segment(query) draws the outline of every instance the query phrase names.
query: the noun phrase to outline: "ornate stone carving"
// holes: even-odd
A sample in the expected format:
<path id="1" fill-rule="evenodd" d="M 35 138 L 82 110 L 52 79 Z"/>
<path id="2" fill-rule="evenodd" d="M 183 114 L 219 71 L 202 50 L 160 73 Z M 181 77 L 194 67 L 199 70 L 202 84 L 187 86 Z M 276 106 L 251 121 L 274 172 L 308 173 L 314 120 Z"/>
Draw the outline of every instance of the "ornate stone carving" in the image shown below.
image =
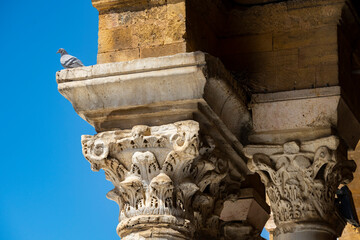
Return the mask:
<path id="1" fill-rule="evenodd" d="M 339 185 L 347 183 L 352 180 L 352 174 L 356 166 L 354 162 L 346 160 L 339 149 L 339 139 L 333 135 L 329 137 L 300 143 L 294 142 L 289 142 L 282 145 L 265 145 L 249 146 L 245 149 L 247 156 L 251 158 L 248 163 L 249 169 L 259 174 L 266 187 L 266 191 L 270 200 L 275 222 L 278 228 L 277 231 L 291 231 L 296 222 L 326 222 L 332 226 L 336 218 L 336 211 L 334 207 L 334 203 L 335 193 Z"/>
<path id="2" fill-rule="evenodd" d="M 216 202 L 216 196 L 220 194 L 221 183 L 227 175 L 228 162 L 217 156 L 217 151 L 211 138 L 206 136 L 201 139 L 199 135 L 199 124 L 194 121 L 185 121 L 156 127 L 136 126 L 131 130 L 108 131 L 92 136 L 82 136 L 83 154 L 90 163 L 93 170 L 97 171 L 102 168 L 105 172 L 106 178 L 114 184 L 115 188 L 107 194 L 108 198 L 117 202 L 120 208 L 119 224 L 116 230 L 122 239 L 144 239 L 151 229 L 151 236 L 155 238 L 188 239 L 193 238 L 195 231 L 214 221 L 209 227 L 216 225 L 218 220 L 212 211 Z M 166 231 L 156 231 L 155 229 L 166 228 Z"/>

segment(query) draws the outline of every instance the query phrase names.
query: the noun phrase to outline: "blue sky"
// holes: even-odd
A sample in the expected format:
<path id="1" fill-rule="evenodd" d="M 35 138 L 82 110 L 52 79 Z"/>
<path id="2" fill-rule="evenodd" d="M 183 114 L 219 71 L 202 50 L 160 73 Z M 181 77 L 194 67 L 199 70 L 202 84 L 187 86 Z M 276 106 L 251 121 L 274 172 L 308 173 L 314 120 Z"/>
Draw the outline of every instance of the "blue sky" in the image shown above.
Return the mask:
<path id="1" fill-rule="evenodd" d="M 86 66 L 96 64 L 97 44 L 98 12 L 91 4 L 91 0 L 62 0 L 4 1 L 0 0 L 0 43 L 1 49 L 0 66 L 1 86 L 0 90 L 2 139 L 0 186 L 0 240 L 61 240 L 84 239 L 88 240 L 119 239 L 115 231 L 118 221 L 118 205 L 104 197 L 112 187 L 111 183 L 105 180 L 103 172 L 97 173 L 92 172 L 89 164 L 82 155 L 80 139 L 82 134 L 95 134 L 93 128 L 77 115 L 68 101 L 58 93 L 55 77 L 55 72 L 62 69 L 59 61 L 58 48 L 64 48 L 71 54 L 79 57 Z"/>

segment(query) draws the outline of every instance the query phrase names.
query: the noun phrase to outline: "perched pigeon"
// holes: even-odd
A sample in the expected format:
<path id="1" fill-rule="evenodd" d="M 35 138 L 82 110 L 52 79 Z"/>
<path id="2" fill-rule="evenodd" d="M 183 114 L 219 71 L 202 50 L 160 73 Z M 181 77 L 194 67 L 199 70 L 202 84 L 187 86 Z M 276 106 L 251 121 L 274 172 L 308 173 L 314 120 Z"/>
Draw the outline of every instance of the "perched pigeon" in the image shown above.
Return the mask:
<path id="1" fill-rule="evenodd" d="M 84 66 L 82 62 L 77 58 L 68 54 L 65 49 L 61 48 L 56 52 L 61 54 L 60 62 L 63 67 L 66 68 L 73 68 L 80 67 Z"/>

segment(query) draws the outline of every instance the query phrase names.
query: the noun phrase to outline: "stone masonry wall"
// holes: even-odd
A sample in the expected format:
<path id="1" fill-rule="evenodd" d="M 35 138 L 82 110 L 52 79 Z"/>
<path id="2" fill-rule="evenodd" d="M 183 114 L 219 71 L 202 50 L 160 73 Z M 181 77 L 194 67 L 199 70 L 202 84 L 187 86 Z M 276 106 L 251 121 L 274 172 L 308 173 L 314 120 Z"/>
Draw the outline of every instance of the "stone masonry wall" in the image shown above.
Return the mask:
<path id="1" fill-rule="evenodd" d="M 217 56 L 222 60 L 227 68 L 236 72 L 243 72 L 253 92 L 274 92 L 290 90 L 316 88 L 341 85 L 342 89 L 342 95 L 356 116 L 360 120 L 360 97 L 358 93 L 360 86 L 360 73 L 352 74 L 353 70 L 360 69 L 360 41 L 358 11 L 358 2 L 342 0 L 309 0 L 292 1 L 254 6 L 232 5 L 224 26 L 226 26 L 220 36 L 218 42 Z"/>
<path id="2" fill-rule="evenodd" d="M 148 1 L 115 1 L 117 5 L 99 5 L 102 1 L 93 1 L 93 5 L 98 8 L 99 13 L 98 63 L 116 62 L 156 56 L 172 55 L 177 53 L 186 51 L 185 32 L 185 2 L 178 0 L 152 0 Z"/>
<path id="3" fill-rule="evenodd" d="M 342 94 L 346 102 L 352 110 L 358 119 L 360 119 L 360 97 L 359 93 L 360 85 L 360 76 L 359 72 L 360 66 L 360 35 L 359 20 L 356 11 L 359 11 L 347 4 L 344 6 L 340 23 L 339 21 L 338 34 L 339 58 L 339 84 L 342 88 L 343 93 Z"/>
<path id="4" fill-rule="evenodd" d="M 164 56 L 183 52 L 204 51 L 216 56 L 216 51 L 218 43 L 218 36 L 223 29 L 225 17 L 225 6 L 221 0 L 210 1 L 204 0 L 146 0 L 129 2 L 125 1 L 93 0 L 93 4 L 99 11 L 99 20 L 98 63 L 126 61 L 141 58 Z"/>
<path id="5" fill-rule="evenodd" d="M 343 98 L 360 120 L 360 97 L 357 92 L 360 87 L 360 40 L 358 12 L 360 7 L 358 1 L 344 0 L 293 0 L 270 3 L 265 1 L 239 0 L 138 0 L 134 1 L 124 0 L 92 0 L 93 4 L 99 11 L 98 63 L 126 61 L 142 58 L 163 56 L 186 52 L 203 51 L 220 58 L 229 70 L 241 74 L 252 93 L 273 92 L 341 85 Z M 355 69 L 358 73 L 352 74 Z"/>
<path id="6" fill-rule="evenodd" d="M 246 71 L 255 88 L 255 92 L 272 92 L 288 90 L 330 86 L 338 85 L 338 60 L 337 25 L 341 16 L 342 8 L 344 4 L 344 0 L 331 0 L 323 1 L 293 1 L 242 8 L 234 8 L 230 11 L 223 37 L 220 40 L 219 55 L 229 69 L 237 71 Z"/>

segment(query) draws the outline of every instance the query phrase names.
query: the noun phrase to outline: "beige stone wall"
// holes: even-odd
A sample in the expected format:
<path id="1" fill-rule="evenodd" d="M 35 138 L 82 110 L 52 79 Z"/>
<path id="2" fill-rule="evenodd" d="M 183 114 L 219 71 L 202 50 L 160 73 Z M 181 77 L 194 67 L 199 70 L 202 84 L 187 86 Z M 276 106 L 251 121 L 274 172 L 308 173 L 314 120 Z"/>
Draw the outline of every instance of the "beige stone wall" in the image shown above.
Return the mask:
<path id="1" fill-rule="evenodd" d="M 98 1 L 93 1 L 93 5 L 99 9 L 99 29 L 98 52 L 98 63 L 117 62 L 149 57 L 171 55 L 186 51 L 185 34 L 185 1 L 175 1 L 154 0 L 150 1 L 141 1 L 129 3 L 118 1 L 116 6 L 112 5 L 99 5 Z M 106 3 L 112 1 L 102 1 Z"/>
<path id="2" fill-rule="evenodd" d="M 245 72 L 253 92 L 273 92 L 300 89 L 316 88 L 338 85 L 342 87 L 342 95 L 354 114 L 360 119 L 360 98 L 358 92 L 360 88 L 360 74 L 353 74 L 352 71 L 360 69 L 360 27 L 357 12 L 359 7 L 346 0 L 330 0 L 308 1 L 292 1 L 248 7 L 236 7 L 235 5 L 228 9 L 228 16 L 225 21 L 224 29 L 218 37 L 218 46 L 216 53 L 222 60 L 228 69 L 239 72 Z"/>
<path id="3" fill-rule="evenodd" d="M 329 0 L 327 1 L 292 1 L 240 9 L 233 8 L 230 13 L 223 36 L 220 41 L 219 54 L 228 68 L 238 71 L 247 71 L 256 88 L 257 92 L 271 92 L 338 85 L 338 60 L 337 27 L 344 4 L 343 0 Z"/>
<path id="4" fill-rule="evenodd" d="M 220 58 L 229 70 L 240 72 L 246 72 L 254 92 L 272 92 L 296 89 L 312 88 L 339 85 L 340 81 L 349 95 L 353 96 L 351 69 L 349 70 L 354 43 L 350 36 L 357 37 L 352 28 L 341 27 L 343 22 L 345 26 L 350 26 L 355 20 L 353 12 L 343 0 L 297 1 L 292 1 L 248 7 L 241 7 L 233 3 L 218 0 L 214 1 L 166 0 L 147 0 L 129 1 L 93 0 L 93 4 L 99 11 L 99 30 L 98 63 L 126 61 L 141 58 L 170 55 L 182 52 L 204 51 Z M 360 104 L 360 98 L 350 97 L 346 100 L 355 110 Z M 339 64 L 339 58 L 343 64 Z"/>
<path id="5" fill-rule="evenodd" d="M 218 44 L 218 36 L 223 29 L 226 12 L 225 7 L 221 0 L 212 1 L 200 0 L 195 1 L 187 0 L 157 0 L 123 1 L 99 0 L 93 0 L 93 4 L 99 11 L 98 63 L 103 63 L 125 61 L 141 58 L 164 56 L 179 53 L 197 51 L 204 51 L 216 56 L 216 51 Z"/>
<path id="6" fill-rule="evenodd" d="M 99 11 L 99 36 L 98 63 L 125 61 L 141 58 L 170 55 L 182 52 L 204 51 L 221 58 L 228 69 L 240 72 L 246 72 L 250 82 L 255 92 L 271 92 L 339 85 L 339 76 L 346 67 L 339 69 L 339 50 L 345 60 L 345 64 L 351 55 L 351 47 L 339 47 L 339 40 L 345 46 L 352 45 L 348 41 L 348 29 L 338 29 L 339 20 L 346 17 L 347 22 L 355 21 L 351 19 L 352 10 L 347 8 L 345 12 L 351 14 L 344 14 L 346 0 L 292 1 L 249 7 L 241 7 L 236 4 L 218 0 L 214 1 L 199 0 L 195 1 L 185 0 L 147 0 L 129 1 L 93 0 L 93 4 Z M 355 102 L 360 106 L 360 100 Z M 350 78 L 345 76 L 343 81 Z"/>
<path id="7" fill-rule="evenodd" d="M 233 2 L 217 0 L 213 1 L 199 0 L 195 1 L 185 0 L 141 0 L 133 1 L 93 0 L 93 4 L 99 11 L 99 32 L 98 63 L 126 61 L 141 58 L 170 55 L 182 52 L 204 51 L 220 58 L 229 70 L 240 72 L 246 72 L 254 92 L 271 92 L 341 85 L 349 97 L 345 98 L 353 110 L 360 109 L 360 98 L 354 92 L 360 85 L 354 88 L 351 74 L 352 58 L 354 42 L 359 34 L 353 30 L 358 29 L 357 22 L 353 9 L 343 0 L 291 1 L 248 7 L 243 7 Z M 357 115 L 360 119 L 360 111 Z"/>
<path id="8" fill-rule="evenodd" d="M 359 93 L 360 85 L 360 76 L 358 73 L 353 75 L 353 71 L 358 71 L 360 68 L 359 61 L 358 61 L 360 54 L 360 34 L 359 19 L 356 14 L 355 16 L 356 10 L 350 7 L 350 5 L 345 5 L 343 9 L 341 20 L 338 30 L 339 61 L 339 83 L 342 88 L 344 98 L 349 106 L 352 110 L 358 119 L 360 119 L 360 97 Z"/>

